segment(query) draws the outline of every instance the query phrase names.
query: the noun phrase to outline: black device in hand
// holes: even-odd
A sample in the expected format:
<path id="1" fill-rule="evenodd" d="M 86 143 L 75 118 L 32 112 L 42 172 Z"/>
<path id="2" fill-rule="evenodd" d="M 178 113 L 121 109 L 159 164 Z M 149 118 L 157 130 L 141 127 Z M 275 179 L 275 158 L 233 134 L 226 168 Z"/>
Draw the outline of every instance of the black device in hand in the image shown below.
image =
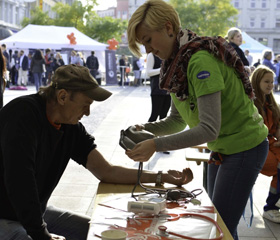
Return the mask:
<path id="1" fill-rule="evenodd" d="M 120 146 L 124 148 L 125 150 L 129 149 L 133 149 L 136 144 L 140 142 L 145 140 L 154 138 L 155 137 L 154 134 L 144 130 L 137 131 L 135 127 L 133 125 L 125 130 L 121 130 L 120 134 L 120 138 L 119 142 Z"/>

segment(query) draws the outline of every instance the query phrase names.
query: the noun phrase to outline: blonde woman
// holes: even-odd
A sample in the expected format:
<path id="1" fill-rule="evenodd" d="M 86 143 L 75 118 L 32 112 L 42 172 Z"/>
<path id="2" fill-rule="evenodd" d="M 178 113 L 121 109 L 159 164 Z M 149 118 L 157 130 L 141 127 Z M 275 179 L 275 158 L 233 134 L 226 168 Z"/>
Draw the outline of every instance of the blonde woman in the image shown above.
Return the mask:
<path id="1" fill-rule="evenodd" d="M 241 30 L 235 27 L 229 29 L 225 38 L 226 39 L 229 41 L 230 45 L 232 45 L 234 49 L 235 49 L 242 61 L 245 66 L 249 66 L 249 63 L 243 51 L 239 46 L 242 45 L 242 41 L 243 41 Z"/>
<path id="2" fill-rule="evenodd" d="M 207 142 L 208 147 L 212 152 L 211 163 L 215 160 L 215 164 L 209 164 L 208 170 L 208 193 L 221 216 L 235 240 L 238 240 L 237 229 L 238 223 L 241 217 L 256 179 L 265 161 L 268 152 L 267 129 L 253 102 L 254 94 L 250 81 L 242 63 L 236 52 L 223 37 L 200 37 L 190 30 L 181 28 L 179 16 L 173 7 L 162 0 L 148 0 L 133 13 L 128 25 L 128 41 L 131 52 L 139 57 L 141 56 L 140 45 L 144 46 L 147 53 L 153 53 L 162 60 L 160 79 L 160 88 L 169 91 L 172 99 L 171 114 L 161 121 L 135 125 L 138 130 L 144 129 L 153 133 L 158 137 L 138 143 L 133 149 L 126 150 L 126 154 L 136 162 L 147 162 L 154 153 L 182 149 Z M 187 124 L 191 129 L 186 129 Z"/>
<path id="3" fill-rule="evenodd" d="M 54 66 L 53 71 L 55 72 L 58 67 L 65 65 L 64 61 L 60 53 L 61 52 L 57 52 L 54 60 Z"/>

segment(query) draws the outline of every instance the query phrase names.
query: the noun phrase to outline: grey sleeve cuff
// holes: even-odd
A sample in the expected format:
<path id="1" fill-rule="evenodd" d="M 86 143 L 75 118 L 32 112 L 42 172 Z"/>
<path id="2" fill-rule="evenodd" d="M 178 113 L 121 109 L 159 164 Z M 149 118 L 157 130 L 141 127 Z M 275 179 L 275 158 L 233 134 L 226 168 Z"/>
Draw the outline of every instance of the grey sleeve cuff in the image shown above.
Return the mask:
<path id="1" fill-rule="evenodd" d="M 156 122 L 151 122 L 144 124 L 145 130 L 146 130 L 153 133 L 153 134 L 157 136 L 161 136 L 173 134 L 181 131 L 185 129 L 186 128 L 186 124 L 184 120 L 182 119 L 173 102 L 171 102 L 171 109 L 170 113 L 166 118 Z"/>

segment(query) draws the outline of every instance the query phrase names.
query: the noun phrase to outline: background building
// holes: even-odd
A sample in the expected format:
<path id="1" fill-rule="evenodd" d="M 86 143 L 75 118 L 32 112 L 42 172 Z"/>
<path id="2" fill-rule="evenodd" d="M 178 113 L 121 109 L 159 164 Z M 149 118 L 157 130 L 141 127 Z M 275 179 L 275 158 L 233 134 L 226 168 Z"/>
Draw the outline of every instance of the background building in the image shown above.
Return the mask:
<path id="1" fill-rule="evenodd" d="M 51 18 L 54 17 L 54 13 L 51 9 L 56 3 L 61 2 L 65 4 L 67 4 L 72 5 L 75 0 L 0 0 L 0 29 L 8 29 L 14 32 L 18 32 L 21 28 L 20 24 L 24 17 L 26 17 L 30 18 L 31 14 L 31 9 L 33 9 L 37 6 L 39 6 L 44 12 L 48 12 L 48 14 Z"/>
<path id="2" fill-rule="evenodd" d="M 280 54 L 280 0 L 232 0 L 233 6 L 239 10 L 237 27 L 244 31 L 248 34 L 253 38 L 265 45 L 273 49 L 275 54 Z"/>

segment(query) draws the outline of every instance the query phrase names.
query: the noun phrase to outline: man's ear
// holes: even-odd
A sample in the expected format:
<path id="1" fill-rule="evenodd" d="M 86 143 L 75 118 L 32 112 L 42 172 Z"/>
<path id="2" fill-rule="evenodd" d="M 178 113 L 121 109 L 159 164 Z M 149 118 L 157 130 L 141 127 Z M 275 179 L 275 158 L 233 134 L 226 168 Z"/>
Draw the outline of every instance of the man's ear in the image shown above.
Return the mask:
<path id="1" fill-rule="evenodd" d="M 60 89 L 57 94 L 57 100 L 58 104 L 63 105 L 61 106 L 65 105 L 65 104 L 69 97 L 69 93 L 64 89 Z"/>

